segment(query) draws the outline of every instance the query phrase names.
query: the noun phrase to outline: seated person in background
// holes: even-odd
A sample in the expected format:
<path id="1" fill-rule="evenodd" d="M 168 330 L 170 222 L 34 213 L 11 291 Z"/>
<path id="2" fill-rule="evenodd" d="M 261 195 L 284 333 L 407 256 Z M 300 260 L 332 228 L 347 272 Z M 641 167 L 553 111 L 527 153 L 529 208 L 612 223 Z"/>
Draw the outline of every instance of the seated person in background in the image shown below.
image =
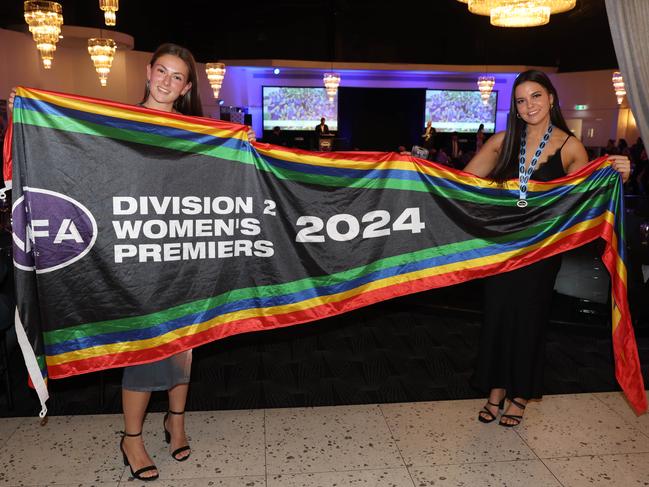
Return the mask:
<path id="1" fill-rule="evenodd" d="M 281 132 L 281 128 L 278 126 L 274 126 L 271 133 L 268 142 L 275 145 L 282 145 L 282 146 L 286 145 L 283 135 Z"/>
<path id="2" fill-rule="evenodd" d="M 623 155 L 629 157 L 631 156 L 631 152 L 628 145 L 627 141 L 623 138 L 620 138 L 618 142 L 617 150 L 616 154 Z"/>
<path id="3" fill-rule="evenodd" d="M 604 150 L 605 154 L 612 155 L 617 154 L 617 150 L 614 139 L 609 139 L 607 143 L 607 145 Z"/>
<path id="4" fill-rule="evenodd" d="M 407 151 L 406 147 L 402 145 L 400 145 L 397 150 L 398 153 L 402 155 L 411 155 L 411 151 Z"/>
<path id="5" fill-rule="evenodd" d="M 631 150 L 632 160 L 636 161 L 640 160 L 642 152 L 644 149 L 644 145 L 641 137 L 638 137 L 637 141 L 636 142 L 631 148 Z"/>
<path id="6" fill-rule="evenodd" d="M 635 166 L 635 171 L 634 171 L 636 182 L 637 180 L 638 193 L 642 195 L 649 195 L 649 159 L 646 148 L 643 148 L 638 160 Z"/>
<path id="7" fill-rule="evenodd" d="M 328 127 L 325 122 L 326 120 L 323 116 L 320 121 L 320 124 L 315 127 L 315 132 L 318 137 L 323 134 L 328 134 L 329 132 L 329 127 Z"/>
<path id="8" fill-rule="evenodd" d="M 445 165 L 450 166 L 452 166 L 451 161 L 446 152 L 444 148 L 440 148 L 436 153 L 435 162 Z"/>

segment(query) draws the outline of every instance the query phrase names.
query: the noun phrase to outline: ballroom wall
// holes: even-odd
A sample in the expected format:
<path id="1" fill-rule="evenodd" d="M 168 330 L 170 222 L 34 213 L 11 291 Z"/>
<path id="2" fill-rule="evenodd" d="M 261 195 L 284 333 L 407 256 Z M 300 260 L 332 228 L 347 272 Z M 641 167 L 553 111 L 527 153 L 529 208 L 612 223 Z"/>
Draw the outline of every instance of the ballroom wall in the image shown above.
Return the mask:
<path id="1" fill-rule="evenodd" d="M 139 103 L 143 93 L 146 66 L 150 59 L 152 53 L 119 49 L 116 53 L 106 87 L 101 87 L 96 73 L 86 48 L 80 43 L 74 43 L 66 39 L 57 48 L 51 70 L 44 69 L 34 42 L 29 34 L 0 28 L 0 99 L 6 99 L 13 86 L 20 85 L 105 99 L 132 104 Z M 206 111 L 213 112 L 216 106 L 204 69 L 204 65 L 199 65 L 201 96 Z M 67 42 L 72 47 L 64 47 Z"/>
<path id="2" fill-rule="evenodd" d="M 21 85 L 106 99 L 127 103 L 138 103 L 142 94 L 145 69 L 152 53 L 118 49 L 106 88 L 101 87 L 87 51 L 80 42 L 75 45 L 64 39 L 56 52 L 52 69 L 44 70 L 34 43 L 29 34 L 0 28 L 0 99 L 5 99 L 13 86 Z M 610 70 L 574 73 L 550 74 L 561 96 L 561 102 L 566 118 L 581 120 L 583 138 L 586 145 L 605 145 L 608 139 L 624 137 L 631 143 L 639 136 L 632 115 L 625 104 L 619 110 L 612 90 Z M 262 107 L 261 86 L 322 86 L 322 69 L 309 69 L 309 63 L 304 63 L 302 68 L 283 68 L 279 75 L 273 74 L 273 66 L 229 66 L 221 93 L 224 103 L 228 105 L 246 107 L 253 116 L 253 127 L 258 134 L 262 133 Z M 426 88 L 475 89 L 475 72 L 466 71 L 467 67 L 457 67 L 460 72 L 444 71 L 425 72 L 386 65 L 375 65 L 376 69 L 341 70 L 344 86 L 387 88 L 391 87 Z M 498 101 L 497 130 L 504 129 L 511 87 L 515 73 L 496 73 L 496 89 L 499 93 Z M 209 87 L 203 64 L 199 63 L 200 89 L 205 115 L 218 117 L 219 108 Z M 574 105 L 588 105 L 588 110 L 574 111 Z"/>

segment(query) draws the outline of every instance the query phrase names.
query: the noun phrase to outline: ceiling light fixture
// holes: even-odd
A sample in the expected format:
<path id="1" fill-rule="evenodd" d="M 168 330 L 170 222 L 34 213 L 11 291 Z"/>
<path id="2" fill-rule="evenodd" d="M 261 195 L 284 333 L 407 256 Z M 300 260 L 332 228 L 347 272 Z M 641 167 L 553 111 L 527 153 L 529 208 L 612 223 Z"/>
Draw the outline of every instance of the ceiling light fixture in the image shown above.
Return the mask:
<path id="1" fill-rule="evenodd" d="M 503 1 L 498 5 L 493 7 L 490 12 L 490 23 L 495 26 L 502 27 L 531 27 L 544 25 L 548 23 L 550 19 L 550 7 L 541 1 L 529 0 L 512 0 L 510 1 Z"/>
<path id="2" fill-rule="evenodd" d="M 43 65 L 45 69 L 50 69 L 52 64 L 53 57 L 60 34 L 63 22 L 62 7 L 60 3 L 49 1 L 24 1 L 24 17 L 42 58 Z"/>
<path id="3" fill-rule="evenodd" d="M 214 94 L 214 98 L 218 100 L 220 91 L 224 78 L 226 71 L 225 64 L 221 63 L 206 63 L 206 71 L 209 82 Z"/>
<path id="4" fill-rule="evenodd" d="M 625 85 L 624 80 L 622 74 L 618 71 L 614 71 L 612 77 L 612 81 L 614 89 L 615 94 L 617 98 L 617 104 L 620 105 L 622 104 L 624 96 L 626 95 Z"/>
<path id="5" fill-rule="evenodd" d="M 102 11 L 104 11 L 105 23 L 108 26 L 116 26 L 116 13 L 119 9 L 119 0 L 99 0 L 99 6 Z"/>
<path id="6" fill-rule="evenodd" d="M 331 72 L 333 73 L 324 73 L 323 80 L 329 102 L 333 102 L 337 94 L 337 90 L 340 84 L 341 78 L 339 74 Z"/>
<path id="7" fill-rule="evenodd" d="M 540 3 L 543 3 L 550 7 L 551 14 L 556 14 L 566 12 L 573 9 L 576 5 L 576 0 L 544 0 Z"/>
<path id="8" fill-rule="evenodd" d="M 492 8 L 494 4 L 499 3 L 495 0 L 468 0 L 468 10 L 472 13 L 478 15 L 485 16 L 489 16 Z"/>
<path id="9" fill-rule="evenodd" d="M 477 84 L 483 104 L 488 106 L 490 96 L 492 91 L 495 84 L 495 78 L 491 76 L 480 76 L 478 79 Z"/>
<path id="10" fill-rule="evenodd" d="M 98 74 L 101 86 L 103 87 L 107 86 L 107 78 L 111 68 L 116 48 L 116 44 L 114 40 L 109 38 L 90 38 L 88 41 L 88 51 L 92 61 Z"/>
<path id="11" fill-rule="evenodd" d="M 468 10 L 472 13 L 483 16 L 489 16 L 492 25 L 503 27 L 532 27 L 547 24 L 550 18 L 550 15 L 569 11 L 576 6 L 576 0 L 468 0 Z"/>

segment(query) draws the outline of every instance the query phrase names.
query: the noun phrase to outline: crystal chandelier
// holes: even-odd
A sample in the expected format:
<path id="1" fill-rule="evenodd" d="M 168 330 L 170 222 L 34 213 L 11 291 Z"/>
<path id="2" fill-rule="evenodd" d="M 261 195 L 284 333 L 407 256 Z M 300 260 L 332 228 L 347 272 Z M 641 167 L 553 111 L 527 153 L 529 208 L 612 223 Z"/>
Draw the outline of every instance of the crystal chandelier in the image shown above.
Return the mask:
<path id="1" fill-rule="evenodd" d="M 550 15 L 565 12 L 574 8 L 576 4 L 576 0 L 468 0 L 468 8 L 470 12 L 475 14 L 490 17 L 492 25 L 504 27 L 529 27 L 543 25 L 549 22 Z M 464 0 L 458 0 L 464 2 Z"/>
<path id="2" fill-rule="evenodd" d="M 116 44 L 114 40 L 109 38 L 90 38 L 88 41 L 88 51 L 99 77 L 102 88 L 107 85 L 107 79 L 113 60 L 116 49 Z"/>
<path id="3" fill-rule="evenodd" d="M 340 84 L 341 78 L 339 74 L 335 73 L 325 73 L 323 79 L 324 84 L 329 101 L 329 102 L 333 102 L 333 101 L 337 94 L 337 90 Z"/>
<path id="4" fill-rule="evenodd" d="M 576 0 L 544 0 L 539 3 L 545 4 L 550 7 L 551 14 L 563 13 L 573 9 L 576 5 Z"/>
<path id="5" fill-rule="evenodd" d="M 491 76 L 480 76 L 478 79 L 477 84 L 483 104 L 488 105 L 489 100 L 493 87 L 495 84 L 495 78 Z"/>
<path id="6" fill-rule="evenodd" d="M 116 13 L 119 8 L 119 0 L 99 0 L 99 6 L 102 11 L 104 11 L 105 23 L 108 26 L 116 26 Z"/>
<path id="7" fill-rule="evenodd" d="M 214 98 L 218 100 L 220 90 L 222 86 L 223 81 L 226 71 L 225 64 L 221 63 L 206 63 L 206 71 L 209 82 L 214 94 Z"/>
<path id="8" fill-rule="evenodd" d="M 614 71 L 612 77 L 612 81 L 618 105 L 621 105 L 624 97 L 626 93 L 624 81 L 622 74 L 618 71 Z"/>
<path id="9" fill-rule="evenodd" d="M 541 1 L 529 0 L 513 1 L 502 1 L 498 6 L 493 6 L 490 12 L 490 23 L 495 26 L 504 27 L 530 27 L 544 25 L 548 23 L 550 18 L 550 7 Z"/>
<path id="10" fill-rule="evenodd" d="M 62 7 L 59 3 L 48 1 L 24 1 L 24 17 L 42 58 L 43 65 L 45 69 L 50 69 L 52 64 L 53 57 L 60 34 L 63 22 Z"/>
<path id="11" fill-rule="evenodd" d="M 490 16 L 491 8 L 498 2 L 495 0 L 468 0 L 468 8 L 470 12 L 477 15 L 486 16 Z"/>

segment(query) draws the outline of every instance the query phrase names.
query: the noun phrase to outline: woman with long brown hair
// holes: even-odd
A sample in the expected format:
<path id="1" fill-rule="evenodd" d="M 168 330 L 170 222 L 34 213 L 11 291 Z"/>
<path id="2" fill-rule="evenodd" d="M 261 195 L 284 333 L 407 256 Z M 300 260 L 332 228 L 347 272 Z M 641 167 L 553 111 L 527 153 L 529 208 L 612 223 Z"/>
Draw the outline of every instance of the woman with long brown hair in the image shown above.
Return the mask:
<path id="1" fill-rule="evenodd" d="M 477 417 L 482 423 L 494 422 L 505 405 L 505 399 L 509 399 L 507 408 L 502 415 L 499 424 L 508 428 L 520 424 L 528 400 L 542 396 L 545 350 L 545 332 L 549 319 L 554 282 L 562 259 L 557 255 L 522 268 L 485 279 L 484 308 L 484 320 L 473 382 L 476 387 L 489 393 L 488 401 Z M 527 185 L 528 180 L 548 181 L 576 172 L 588 163 L 588 155 L 582 143 L 572 135 L 561 113 L 558 94 L 547 75 L 537 70 L 529 70 L 518 75 L 513 86 L 506 130 L 488 139 L 480 151 L 468 164 L 464 171 L 499 183 L 518 176 L 519 182 L 519 199 L 511 203 L 526 207 Z M 622 156 L 611 156 L 612 166 L 627 181 L 630 171 L 630 160 Z"/>
<path id="2" fill-rule="evenodd" d="M 159 475 L 157 469 L 146 451 L 142 438 L 143 421 L 152 391 L 168 390 L 169 407 L 163 421 L 163 429 L 166 442 L 170 444 L 172 458 L 178 461 L 186 461 L 191 452 L 185 432 L 184 414 L 189 385 L 192 356 L 192 351 L 188 350 L 162 360 L 147 364 L 125 367 L 122 384 L 122 400 L 125 426 L 120 446 L 125 465 L 129 466 L 132 476 L 140 480 L 148 481 L 157 479 Z M 189 50 L 174 44 L 163 44 L 154 53 L 146 69 L 146 80 L 144 94 L 140 106 L 161 111 L 189 115 L 202 116 L 202 109 L 198 92 L 197 71 L 194 59 Z"/>

